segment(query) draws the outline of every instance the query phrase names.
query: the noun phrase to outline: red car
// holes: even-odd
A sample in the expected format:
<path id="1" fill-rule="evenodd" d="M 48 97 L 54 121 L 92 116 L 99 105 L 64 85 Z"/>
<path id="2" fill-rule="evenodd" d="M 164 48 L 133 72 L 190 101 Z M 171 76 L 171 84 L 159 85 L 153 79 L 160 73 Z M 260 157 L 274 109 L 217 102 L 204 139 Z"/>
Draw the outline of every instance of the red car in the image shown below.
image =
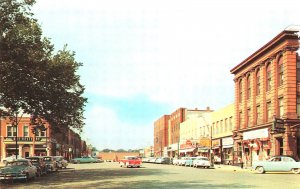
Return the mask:
<path id="1" fill-rule="evenodd" d="M 125 156 L 123 160 L 122 158 L 119 162 L 120 166 L 123 167 L 139 167 L 137 168 L 141 167 L 142 163 L 142 161 L 139 157 L 135 156 Z"/>

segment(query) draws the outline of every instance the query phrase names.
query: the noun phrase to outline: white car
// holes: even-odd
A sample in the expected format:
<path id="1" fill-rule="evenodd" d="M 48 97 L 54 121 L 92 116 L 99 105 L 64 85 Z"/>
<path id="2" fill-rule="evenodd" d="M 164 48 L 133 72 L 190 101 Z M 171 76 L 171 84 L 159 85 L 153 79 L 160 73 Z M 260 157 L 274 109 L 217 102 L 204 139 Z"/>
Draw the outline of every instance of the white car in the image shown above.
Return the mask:
<path id="1" fill-rule="evenodd" d="M 206 157 L 197 157 L 193 162 L 193 167 L 196 168 L 200 167 L 204 168 L 208 168 L 212 165 L 211 164 L 208 158 Z"/>
<path id="2" fill-rule="evenodd" d="M 182 158 L 178 160 L 178 165 L 183 166 L 185 166 L 186 159 L 187 160 L 191 157 L 182 157 Z"/>

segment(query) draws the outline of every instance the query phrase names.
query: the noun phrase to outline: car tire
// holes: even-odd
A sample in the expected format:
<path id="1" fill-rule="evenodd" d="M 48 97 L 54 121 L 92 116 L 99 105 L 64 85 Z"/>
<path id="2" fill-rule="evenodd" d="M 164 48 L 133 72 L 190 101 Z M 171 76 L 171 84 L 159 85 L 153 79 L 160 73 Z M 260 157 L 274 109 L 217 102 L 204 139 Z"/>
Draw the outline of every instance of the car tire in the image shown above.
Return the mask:
<path id="1" fill-rule="evenodd" d="M 292 171 L 294 174 L 299 174 L 300 172 L 300 168 L 293 168 Z"/>
<path id="2" fill-rule="evenodd" d="M 265 172 L 264 168 L 261 166 L 260 166 L 256 168 L 257 173 L 264 174 Z"/>

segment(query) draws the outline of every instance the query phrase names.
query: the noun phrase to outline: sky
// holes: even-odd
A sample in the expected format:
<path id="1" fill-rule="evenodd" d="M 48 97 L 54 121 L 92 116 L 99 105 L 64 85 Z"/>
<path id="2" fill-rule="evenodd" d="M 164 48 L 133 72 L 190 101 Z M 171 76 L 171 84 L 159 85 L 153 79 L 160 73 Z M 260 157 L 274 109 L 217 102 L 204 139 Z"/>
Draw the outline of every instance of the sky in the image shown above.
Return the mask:
<path id="1" fill-rule="evenodd" d="M 57 50 L 63 49 L 64 44 L 68 44 L 68 49 L 76 52 L 76 60 L 84 64 L 78 72 L 81 78 L 81 82 L 86 88 L 84 96 L 89 99 L 85 109 L 85 124 L 82 136 L 88 143 L 99 149 L 137 149 L 153 145 L 154 122 L 165 114 L 170 114 L 180 107 L 204 109 L 209 106 L 212 110 L 216 110 L 234 102 L 234 87 L 233 76 L 229 71 L 257 50 L 290 25 L 300 25 L 299 0 L 275 0 L 271 1 L 255 0 L 123 0 L 38 0 L 31 10 L 43 29 L 44 36 L 49 38 Z"/>

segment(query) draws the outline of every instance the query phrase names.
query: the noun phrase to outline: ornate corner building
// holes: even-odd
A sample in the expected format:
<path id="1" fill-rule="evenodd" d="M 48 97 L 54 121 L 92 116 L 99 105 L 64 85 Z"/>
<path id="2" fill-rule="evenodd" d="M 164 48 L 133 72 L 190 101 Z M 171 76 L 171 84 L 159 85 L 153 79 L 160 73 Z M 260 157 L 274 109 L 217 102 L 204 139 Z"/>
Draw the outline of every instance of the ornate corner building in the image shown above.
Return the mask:
<path id="1" fill-rule="evenodd" d="M 284 30 L 274 38 L 243 61 L 232 69 L 230 73 L 234 74 L 235 90 L 235 127 L 233 132 L 234 146 L 234 159 L 235 163 L 243 163 L 249 166 L 256 160 L 262 160 L 267 159 L 273 155 L 289 155 L 299 159 L 300 157 L 300 93 L 300 58 L 297 52 L 299 48 L 299 40 L 298 31 Z"/>
<path id="2" fill-rule="evenodd" d="M 10 119 L 7 117 L 0 117 L 0 161 L 6 158 L 16 154 L 20 157 L 37 156 L 55 155 L 59 155 L 64 156 L 67 160 L 71 159 L 75 157 L 79 157 L 83 155 L 87 155 L 87 149 L 86 142 L 82 140 L 79 134 L 70 129 L 67 129 L 66 132 L 54 132 L 50 125 L 45 121 L 45 130 L 40 130 L 33 133 L 33 127 L 30 123 L 30 116 L 17 117 L 18 122 L 17 126 L 13 126 Z"/>

